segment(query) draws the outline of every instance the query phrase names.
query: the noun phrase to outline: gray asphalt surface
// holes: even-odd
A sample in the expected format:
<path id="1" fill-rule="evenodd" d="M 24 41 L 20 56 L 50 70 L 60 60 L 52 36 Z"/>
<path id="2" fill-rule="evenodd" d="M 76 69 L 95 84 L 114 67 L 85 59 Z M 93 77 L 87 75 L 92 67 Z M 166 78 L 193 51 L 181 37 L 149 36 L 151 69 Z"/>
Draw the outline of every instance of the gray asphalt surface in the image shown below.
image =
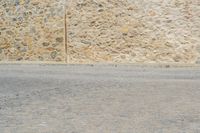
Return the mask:
<path id="1" fill-rule="evenodd" d="M 200 133 L 200 68 L 161 68 L 129 66 L 99 65 L 92 66 L 86 65 L 81 66 L 71 65 L 0 65 L 0 133 Z"/>

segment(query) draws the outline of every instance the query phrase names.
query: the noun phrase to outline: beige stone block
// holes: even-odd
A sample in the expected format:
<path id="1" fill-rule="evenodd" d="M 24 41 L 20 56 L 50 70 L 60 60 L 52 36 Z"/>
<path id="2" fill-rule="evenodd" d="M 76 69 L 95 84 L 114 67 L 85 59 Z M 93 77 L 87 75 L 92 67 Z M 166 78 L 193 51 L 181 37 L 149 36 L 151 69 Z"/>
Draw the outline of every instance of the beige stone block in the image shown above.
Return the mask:
<path id="1" fill-rule="evenodd" d="M 109 62 L 116 63 L 171 63 L 193 63 L 197 60 L 198 54 L 197 50 L 193 47 L 199 43 L 199 34 L 200 32 L 196 23 L 200 24 L 198 20 L 198 15 L 196 10 L 191 10 L 196 8 L 197 1 L 179 2 L 172 2 L 169 0 L 163 3 L 160 1 L 145 1 L 137 0 L 131 1 L 117 0 L 101 1 L 85 0 L 81 2 L 75 0 L 72 2 L 67 14 L 68 28 L 68 38 L 69 63 L 94 63 L 98 62 L 105 63 Z M 196 35 L 191 33 L 195 31 Z"/>
<path id="2" fill-rule="evenodd" d="M 65 2 L 64 0 L 33 0 L 29 1 L 23 0 L 16 1 L 8 0 L 2 0 L 0 6 L 2 16 L 0 16 L 2 21 L 0 27 L 0 40 L 5 40 L 0 42 L 0 47 L 2 52 L 0 54 L 6 56 L 0 56 L 1 60 L 12 61 L 42 61 L 55 61 L 53 62 L 61 61 L 65 62 L 65 56 L 64 41 L 58 41 L 56 40 L 58 37 L 64 39 L 65 32 L 64 31 L 64 23 L 65 21 L 64 16 L 65 12 L 64 8 Z M 41 45 L 46 42 L 50 44 L 47 46 Z M 56 52 L 59 54 L 52 54 L 52 50 Z"/>

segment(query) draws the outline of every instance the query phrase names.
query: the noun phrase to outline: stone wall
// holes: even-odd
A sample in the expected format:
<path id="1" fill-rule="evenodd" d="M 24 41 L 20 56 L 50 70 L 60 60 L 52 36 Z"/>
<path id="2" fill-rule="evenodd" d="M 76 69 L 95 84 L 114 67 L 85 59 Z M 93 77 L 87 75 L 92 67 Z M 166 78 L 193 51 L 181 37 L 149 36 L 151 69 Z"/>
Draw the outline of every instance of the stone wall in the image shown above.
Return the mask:
<path id="1" fill-rule="evenodd" d="M 200 0 L 65 0 L 0 0 L 0 60 L 5 61 L 50 61 L 72 63 L 159 63 L 200 63 L 199 55 L 200 51 Z M 68 39 L 65 41 L 65 36 Z"/>
<path id="2" fill-rule="evenodd" d="M 64 61 L 65 50 L 64 45 L 64 19 L 63 14 L 65 14 L 64 5 L 64 0 L 0 0 L 0 60 L 5 61 Z"/>
<path id="3" fill-rule="evenodd" d="M 197 60 L 198 54 L 196 48 L 200 38 L 200 8 L 200 0 L 80 0 L 78 1 L 73 1 L 68 13 L 69 27 L 69 51 L 70 61 L 73 63 L 82 63 L 105 62 L 134 63 L 193 63 Z"/>

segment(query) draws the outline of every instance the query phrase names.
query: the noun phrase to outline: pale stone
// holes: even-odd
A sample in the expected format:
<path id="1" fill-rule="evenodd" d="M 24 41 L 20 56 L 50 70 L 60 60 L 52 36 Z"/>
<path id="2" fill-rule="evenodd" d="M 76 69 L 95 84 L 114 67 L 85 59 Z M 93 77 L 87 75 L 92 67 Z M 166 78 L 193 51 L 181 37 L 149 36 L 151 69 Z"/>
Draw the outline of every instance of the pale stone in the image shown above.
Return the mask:
<path id="1" fill-rule="evenodd" d="M 193 47 L 200 43 L 199 38 L 200 28 L 198 28 L 200 24 L 199 18 L 200 17 L 196 9 L 198 4 L 198 0 L 194 0 L 174 2 L 168 0 L 164 2 L 157 0 L 144 1 L 138 0 L 130 0 L 126 1 L 122 0 L 105 0 L 101 1 L 85 0 L 80 3 L 76 0 L 73 0 L 68 11 L 69 12 L 67 20 L 68 24 L 68 33 L 74 33 L 72 34 L 68 34 L 68 49 L 70 57 L 69 62 L 72 63 L 90 63 L 101 62 L 134 63 L 176 63 L 174 62 L 183 63 L 195 63 L 199 55 L 197 50 Z"/>
<path id="2" fill-rule="evenodd" d="M 33 61 L 42 61 L 40 60 L 47 61 L 63 61 L 65 60 L 64 38 L 64 17 L 65 12 L 64 10 L 65 0 L 30 0 L 15 0 L 17 1 L 9 0 L 2 0 L 0 4 L 0 12 L 1 16 L 0 17 L 3 22 L 0 22 L 0 48 L 5 52 L 0 52 L 6 56 L 0 55 L 1 60 L 10 61 L 20 61 L 24 60 Z M 54 43 L 58 46 L 53 50 L 59 51 L 59 55 L 54 58 L 49 58 L 52 54 L 52 50 L 45 50 L 48 48 Z"/>
<path id="3" fill-rule="evenodd" d="M 0 61 L 14 61 L 18 60 L 22 61 L 26 60 L 31 61 L 53 61 L 58 62 L 66 60 L 70 63 L 95 63 L 99 62 L 104 63 L 180 63 L 198 63 L 200 56 L 199 43 L 200 45 L 200 23 L 199 0 L 148 0 L 143 1 L 141 0 L 75 0 L 71 1 L 59 0 L 1 0 L 0 7 L 0 16 L 2 21 L 0 21 Z M 67 8 L 65 13 L 65 4 Z"/>

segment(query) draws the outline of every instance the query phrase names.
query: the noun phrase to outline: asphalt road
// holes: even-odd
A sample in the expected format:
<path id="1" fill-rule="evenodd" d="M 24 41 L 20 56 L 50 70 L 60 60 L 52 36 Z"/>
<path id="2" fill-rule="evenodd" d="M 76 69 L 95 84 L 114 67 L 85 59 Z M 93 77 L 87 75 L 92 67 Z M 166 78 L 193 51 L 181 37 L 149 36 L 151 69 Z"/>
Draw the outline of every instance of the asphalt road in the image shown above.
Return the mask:
<path id="1" fill-rule="evenodd" d="M 200 68 L 169 68 L 129 66 L 101 65 L 90 66 L 86 65 L 80 66 L 70 65 L 0 65 L 0 133 L 200 133 Z"/>

